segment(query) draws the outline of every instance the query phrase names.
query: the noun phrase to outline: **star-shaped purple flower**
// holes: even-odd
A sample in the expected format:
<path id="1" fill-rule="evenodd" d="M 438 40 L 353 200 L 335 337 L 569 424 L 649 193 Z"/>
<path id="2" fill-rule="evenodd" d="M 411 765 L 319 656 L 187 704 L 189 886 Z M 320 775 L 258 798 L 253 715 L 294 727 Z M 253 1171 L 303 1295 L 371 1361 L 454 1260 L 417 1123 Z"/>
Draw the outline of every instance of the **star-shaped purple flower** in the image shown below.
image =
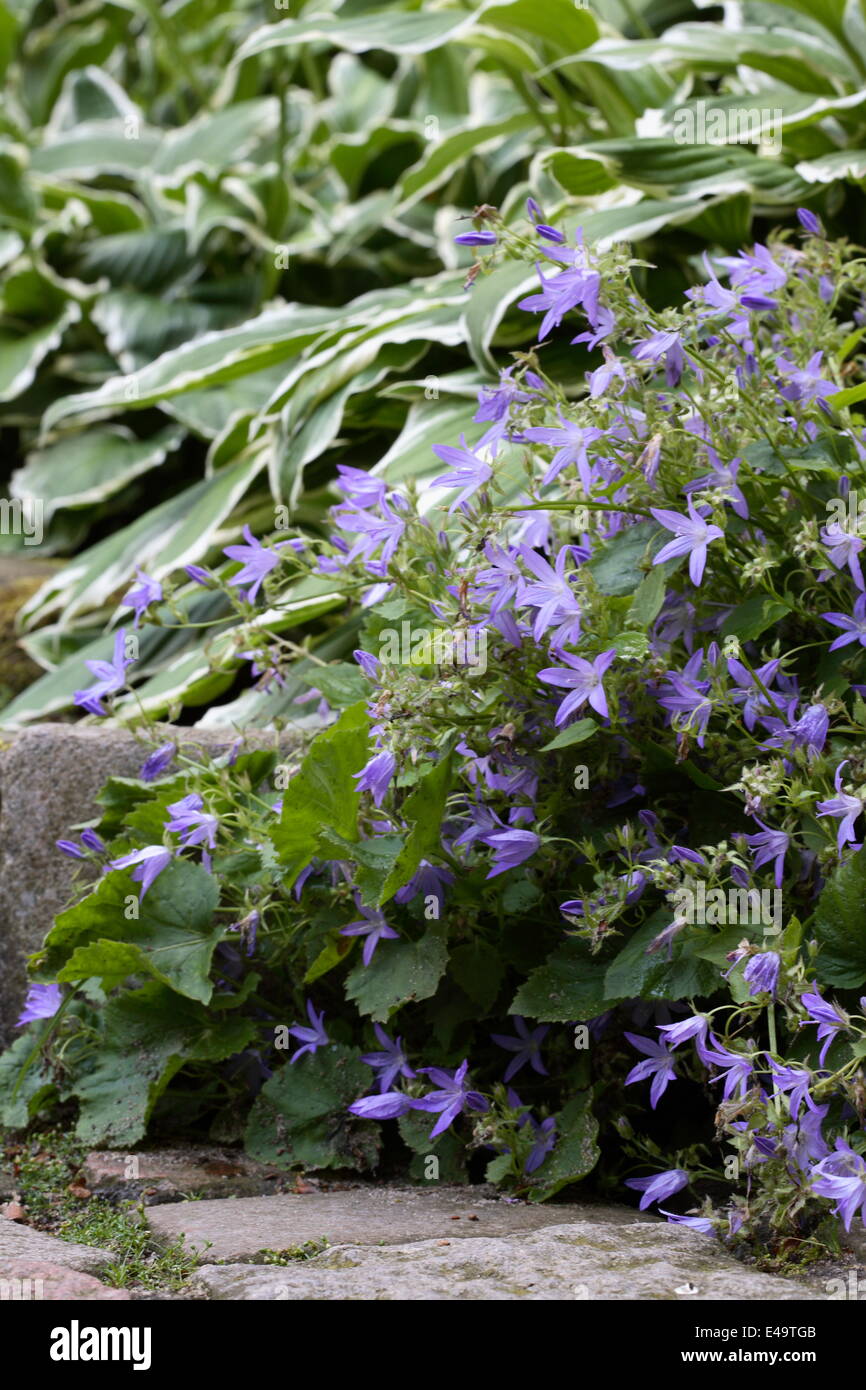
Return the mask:
<path id="1" fill-rule="evenodd" d="M 312 1002 L 308 1001 L 306 1007 L 311 1026 L 294 1025 L 288 1029 L 289 1034 L 304 1044 L 290 1057 L 290 1064 L 294 1063 L 305 1053 L 315 1054 L 318 1048 L 329 1045 L 330 1040 L 323 1026 L 324 1010 L 317 1015 Z"/>
<path id="2" fill-rule="evenodd" d="M 134 866 L 131 878 L 142 885 L 140 897 L 142 901 L 148 890 L 157 877 L 167 866 L 172 858 L 172 851 L 162 845 L 150 845 L 109 862 L 109 868 L 120 869 Z"/>
<path id="3" fill-rule="evenodd" d="M 529 1063 L 535 1072 L 542 1075 L 549 1075 L 541 1060 L 540 1049 L 541 1043 L 549 1031 L 549 1027 L 545 1025 L 537 1026 L 531 1033 L 523 1016 L 515 1016 L 514 1020 L 517 1037 L 505 1035 L 491 1035 L 493 1041 L 506 1050 L 516 1054 L 509 1063 L 504 1075 L 505 1082 L 510 1081 L 525 1064 Z"/>
<path id="4" fill-rule="evenodd" d="M 643 1193 L 638 1208 L 643 1210 L 653 1203 L 665 1200 L 686 1186 L 689 1180 L 689 1175 L 685 1170 L 672 1169 L 648 1177 L 625 1180 L 625 1185 Z"/>
<path id="5" fill-rule="evenodd" d="M 466 1087 L 465 1080 L 469 1062 L 465 1059 L 452 1075 L 440 1068 L 421 1068 L 422 1072 L 428 1075 L 440 1089 L 413 1101 L 413 1108 L 428 1112 L 439 1113 L 439 1118 L 429 1136 L 431 1140 L 446 1130 L 467 1107 L 478 1112 L 486 1112 L 490 1107 L 483 1095 Z"/>
<path id="6" fill-rule="evenodd" d="M 341 929 L 340 934 L 348 937 L 357 936 L 365 936 L 362 957 L 364 966 L 369 966 L 380 941 L 384 939 L 398 939 L 399 933 L 390 927 L 379 909 L 359 906 L 363 920 L 356 921 Z"/>
<path id="7" fill-rule="evenodd" d="M 689 555 L 689 572 L 693 585 L 700 586 L 706 563 L 708 545 L 714 540 L 723 539 L 724 533 L 717 525 L 707 523 L 702 512 L 695 508 L 693 500 L 689 495 L 687 502 L 689 516 L 685 517 L 671 510 L 655 508 L 650 509 L 653 516 L 661 525 L 674 533 L 675 539 L 665 544 L 654 558 L 653 565 L 659 564 L 682 555 Z"/>
<path id="8" fill-rule="evenodd" d="M 645 1054 L 647 1060 L 637 1063 L 628 1074 L 625 1084 L 633 1084 L 651 1077 L 650 1100 L 651 1108 L 655 1109 L 657 1104 L 670 1082 L 677 1079 L 669 1044 L 666 1040 L 657 1041 L 627 1032 L 624 1035 L 637 1050 Z"/>
<path id="9" fill-rule="evenodd" d="M 151 603 L 162 601 L 163 591 L 161 584 L 139 568 L 136 572 L 139 583 L 139 587 L 131 589 L 122 600 L 122 606 L 134 608 L 135 613 L 134 627 L 138 627 L 144 613 Z"/>
<path id="10" fill-rule="evenodd" d="M 247 545 L 234 545 L 225 547 L 223 552 L 229 559 L 242 562 L 242 568 L 228 581 L 231 586 L 242 587 L 249 585 L 247 600 L 251 603 L 256 600 L 260 588 L 265 578 L 280 562 L 279 548 L 292 542 L 282 542 L 273 548 L 263 546 L 261 542 L 253 536 L 247 524 L 242 530 Z"/>
<path id="11" fill-rule="evenodd" d="M 97 680 L 92 686 L 75 692 L 73 698 L 75 704 L 96 715 L 105 715 L 106 711 L 101 702 L 104 697 L 119 692 L 126 684 L 126 670 L 133 663 L 133 659 L 125 657 L 126 630 L 121 628 L 116 632 L 112 661 L 96 660 L 86 660 L 85 664 Z"/>
<path id="12" fill-rule="evenodd" d="M 554 653 L 565 661 L 568 669 L 557 667 L 544 669 L 538 672 L 539 679 L 556 686 L 570 689 L 571 693 L 560 704 L 555 720 L 557 728 L 586 702 L 603 717 L 610 717 L 602 679 L 617 655 L 616 649 L 611 649 L 599 655 L 590 662 L 581 657 L 559 650 Z"/>
<path id="13" fill-rule="evenodd" d="M 403 1046 L 403 1038 L 391 1039 L 380 1024 L 376 1023 L 373 1028 L 382 1047 L 382 1051 L 362 1055 L 361 1060 L 379 1073 L 378 1078 L 379 1088 L 381 1093 L 388 1092 L 399 1075 L 409 1079 L 414 1078 L 416 1074 L 409 1066 Z"/>
<path id="14" fill-rule="evenodd" d="M 837 835 L 837 848 L 841 851 L 845 844 L 851 842 L 856 849 L 860 847 L 856 842 L 854 826 L 863 809 L 863 804 L 860 798 L 843 792 L 841 780 L 842 769 L 846 766 L 849 760 L 845 759 L 837 766 L 834 778 L 834 785 L 838 796 L 817 803 L 816 812 L 819 817 L 829 816 L 840 819 Z"/>
<path id="15" fill-rule="evenodd" d="M 433 451 L 439 459 L 450 467 L 451 471 L 432 480 L 431 486 L 452 488 L 457 487 L 463 489 L 453 501 L 448 508 L 450 514 L 492 478 L 493 470 L 490 464 L 480 459 L 466 446 L 465 435 L 460 435 L 460 447 L 441 445 L 433 445 Z"/>

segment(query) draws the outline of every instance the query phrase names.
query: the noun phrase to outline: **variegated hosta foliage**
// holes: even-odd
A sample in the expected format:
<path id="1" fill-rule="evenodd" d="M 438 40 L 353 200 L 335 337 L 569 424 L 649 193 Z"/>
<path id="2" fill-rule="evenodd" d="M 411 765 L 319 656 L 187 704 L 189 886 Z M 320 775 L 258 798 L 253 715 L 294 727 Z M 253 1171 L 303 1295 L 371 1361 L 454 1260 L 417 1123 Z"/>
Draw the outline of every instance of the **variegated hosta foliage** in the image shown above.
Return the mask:
<path id="1" fill-rule="evenodd" d="M 866 0 L 798 0 L 725 5 L 725 17 L 678 0 L 481 0 L 476 4 L 292 0 L 269 7 L 247 0 L 91 0 L 63 4 L 0 0 L 0 60 L 5 88 L 0 128 L 0 404 L 6 506 L 41 507 L 43 537 L 0 534 L 0 548 L 58 557 L 57 571 L 20 614 L 24 646 L 47 673 L 3 711 L 10 724 L 64 709 L 87 678 L 86 660 L 108 656 L 121 600 L 138 567 L 173 584 L 176 604 L 199 628 L 149 627 L 141 642 L 138 697 L 152 713 L 224 700 L 208 717 L 244 723 L 286 713 L 297 691 L 243 691 L 237 618 L 222 597 L 185 582 L 184 563 L 216 563 L 246 523 L 260 535 L 275 529 L 275 508 L 315 534 L 330 500 L 329 484 L 340 461 L 421 482 L 438 467 L 430 445 L 483 432 L 473 421 L 477 392 L 529 341 L 513 305 L 534 278 L 532 265 L 506 262 L 464 293 L 471 252 L 453 246 L 459 218 L 486 202 L 516 221 L 530 192 L 550 215 L 595 243 L 630 237 L 679 281 L 700 249 L 742 244 L 752 221 L 783 222 L 797 204 L 818 207 L 830 227 L 856 236 L 866 165 Z M 339 585 L 304 583 L 267 622 L 284 631 L 296 629 L 327 658 L 344 654 L 353 638 Z M 587 364 L 572 347 L 574 391 Z"/>

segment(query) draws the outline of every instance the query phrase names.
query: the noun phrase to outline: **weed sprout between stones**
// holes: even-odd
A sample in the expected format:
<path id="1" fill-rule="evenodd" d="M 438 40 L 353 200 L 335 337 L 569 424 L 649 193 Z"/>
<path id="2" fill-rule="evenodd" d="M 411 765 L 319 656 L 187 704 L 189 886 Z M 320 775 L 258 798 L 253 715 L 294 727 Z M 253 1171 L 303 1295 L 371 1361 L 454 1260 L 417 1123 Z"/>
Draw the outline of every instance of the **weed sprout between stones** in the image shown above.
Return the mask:
<path id="1" fill-rule="evenodd" d="M 727 1240 L 818 1252 L 829 1214 L 866 1223 L 866 1018 L 861 817 L 866 786 L 866 602 L 853 493 L 866 486 L 866 435 L 843 392 L 856 370 L 866 272 L 853 247 L 826 241 L 815 213 L 802 211 L 800 233 L 698 263 L 680 307 L 651 307 L 652 269 L 621 244 L 603 250 L 547 222 L 532 199 L 526 231 L 489 209 L 458 241 L 476 248 L 475 284 L 505 262 L 523 260 L 538 282 L 509 312 L 537 315 L 538 341 L 485 385 L 460 437 L 433 442 L 423 483 L 341 466 L 330 536 L 246 537 L 210 570 L 192 566 L 161 586 L 140 570 L 125 601 L 145 628 L 160 600 L 182 621 L 181 597 L 190 584 L 222 590 L 236 617 L 231 641 L 211 650 L 213 664 L 247 662 L 257 683 L 328 726 L 280 783 L 276 750 L 195 763 L 164 741 L 148 756 L 127 807 L 108 797 L 92 843 L 60 842 L 65 853 L 101 868 L 101 880 L 77 909 L 78 935 L 49 938 L 24 1016 L 43 1041 L 20 1052 L 86 1107 L 86 1062 L 132 995 L 157 1015 L 173 991 L 193 1020 L 177 1047 L 188 1080 L 211 1068 L 231 1114 L 247 1110 L 251 1151 L 317 1167 L 374 1168 L 390 1121 L 415 1157 L 436 1153 L 450 1177 L 482 1172 L 509 1191 L 542 1200 L 597 1168 L 603 1190 L 640 1193 L 640 1205 Z M 328 619 L 297 635 L 280 601 L 298 577 L 334 585 L 361 629 L 336 660 L 316 654 Z M 124 939 L 143 956 L 136 970 L 95 959 L 86 904 L 118 882 L 141 903 Z M 193 961 L 160 964 L 143 939 L 169 900 L 188 912 L 202 941 Z M 95 717 L 135 678 L 119 634 L 112 662 L 92 663 L 96 684 L 75 699 Z M 430 659 L 430 634 L 457 636 Z M 583 756 L 590 769 L 578 792 L 573 766 Z M 483 639 L 484 673 L 469 659 Z M 195 894 L 212 904 L 199 923 Z M 591 355 L 582 381 L 577 348 Z"/>

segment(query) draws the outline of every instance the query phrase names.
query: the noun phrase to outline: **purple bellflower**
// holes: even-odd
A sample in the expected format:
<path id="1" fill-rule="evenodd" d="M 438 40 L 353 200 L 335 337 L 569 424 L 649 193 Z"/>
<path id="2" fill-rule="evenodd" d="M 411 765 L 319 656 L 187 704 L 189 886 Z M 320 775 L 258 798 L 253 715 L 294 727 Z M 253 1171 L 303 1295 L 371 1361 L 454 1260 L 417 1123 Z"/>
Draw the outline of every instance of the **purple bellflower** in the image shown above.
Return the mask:
<path id="1" fill-rule="evenodd" d="M 614 648 L 595 657 L 592 662 L 561 650 L 555 650 L 555 654 L 567 664 L 567 668 L 557 667 L 546 668 L 538 672 L 539 680 L 571 691 L 559 706 L 554 724 L 559 727 L 586 702 L 603 717 L 609 717 L 609 711 L 602 681 L 604 676 L 618 654 Z"/>
<path id="2" fill-rule="evenodd" d="M 638 1209 L 643 1210 L 653 1203 L 665 1200 L 684 1188 L 689 1183 L 689 1175 L 685 1170 L 671 1169 L 649 1177 L 625 1179 L 625 1185 L 642 1193 Z"/>
<path id="3" fill-rule="evenodd" d="M 33 984 L 29 988 L 22 1011 L 16 1022 L 16 1027 L 21 1027 L 28 1023 L 52 1017 L 56 1014 L 60 1006 L 62 998 L 62 992 L 59 984 Z"/>
<path id="4" fill-rule="evenodd" d="M 650 508 L 652 515 L 661 525 L 675 534 L 675 539 L 665 544 L 654 558 L 653 565 L 659 564 L 682 555 L 689 555 L 689 574 L 693 584 L 699 586 L 703 577 L 707 556 L 707 547 L 714 540 L 723 539 L 724 533 L 717 525 L 707 523 L 702 514 L 696 509 L 692 497 L 687 498 L 689 516 L 685 517 L 668 509 Z"/>
<path id="5" fill-rule="evenodd" d="M 125 629 L 120 629 L 116 632 L 112 661 L 86 659 L 85 665 L 97 679 L 95 683 L 87 689 L 76 691 L 73 697 L 75 704 L 83 708 L 89 713 L 97 715 L 105 715 L 106 711 L 102 703 L 103 697 L 116 693 L 126 685 L 126 670 L 133 663 L 133 659 L 124 656 L 126 639 Z"/>
<path id="6" fill-rule="evenodd" d="M 290 1057 L 290 1064 L 294 1064 L 304 1053 L 308 1052 L 312 1055 L 321 1047 L 329 1045 L 330 1041 L 323 1026 L 324 1010 L 317 1015 L 312 1001 L 308 1001 L 306 1007 L 311 1026 L 294 1025 L 288 1029 L 289 1034 L 298 1039 L 303 1045 Z"/>
<path id="7" fill-rule="evenodd" d="M 469 1060 L 464 1060 L 451 1077 L 443 1068 L 420 1068 L 440 1088 L 412 1102 L 413 1108 L 440 1114 L 429 1137 L 433 1139 L 446 1130 L 467 1107 L 478 1112 L 486 1112 L 490 1106 L 482 1094 L 466 1088 L 465 1081 Z"/>
<path id="8" fill-rule="evenodd" d="M 549 1026 L 541 1025 L 530 1032 L 522 1015 L 514 1017 L 517 1038 L 506 1035 L 491 1035 L 493 1041 L 502 1048 L 515 1054 L 509 1063 L 504 1075 L 504 1081 L 509 1082 L 525 1064 L 529 1063 L 534 1071 L 541 1075 L 549 1075 L 541 1059 L 540 1051 L 541 1043 L 549 1031 Z"/>
<path id="9" fill-rule="evenodd" d="M 118 869 L 133 867 L 132 880 L 141 884 L 140 897 L 142 901 L 148 890 L 158 876 L 168 865 L 172 858 L 172 851 L 161 845 L 150 845 L 109 862 L 109 868 Z"/>

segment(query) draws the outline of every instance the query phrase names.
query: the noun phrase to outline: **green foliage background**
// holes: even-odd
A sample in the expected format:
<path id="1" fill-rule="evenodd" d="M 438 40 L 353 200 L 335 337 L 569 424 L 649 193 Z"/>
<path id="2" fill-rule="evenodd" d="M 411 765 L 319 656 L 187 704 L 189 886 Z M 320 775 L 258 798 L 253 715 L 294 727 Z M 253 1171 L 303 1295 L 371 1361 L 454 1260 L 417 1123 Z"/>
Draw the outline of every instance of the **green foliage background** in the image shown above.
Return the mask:
<path id="1" fill-rule="evenodd" d="M 797 204 L 817 205 L 831 228 L 858 225 L 866 166 L 866 7 L 863 0 L 767 0 L 739 5 L 740 27 L 724 26 L 720 10 L 667 0 L 599 0 L 586 10 L 566 0 L 485 0 L 478 4 L 295 0 L 273 8 L 246 0 L 89 0 L 71 4 L 0 1 L 0 61 L 5 91 L 0 126 L 0 432 L 8 497 L 43 500 L 47 531 L 40 553 L 68 560 L 27 602 L 19 618 L 25 649 L 46 674 L 5 709 L 4 721 L 17 725 L 67 708 L 90 657 L 106 655 L 106 634 L 138 565 L 161 579 L 187 562 L 215 563 L 246 522 L 259 534 L 273 529 L 275 503 L 313 532 L 320 526 L 337 463 L 376 469 L 394 481 L 431 472 L 430 444 L 472 433 L 476 390 L 529 341 L 513 305 L 533 277 L 527 266 L 504 264 L 467 295 L 463 287 L 472 254 L 453 245 L 459 218 L 488 202 L 516 221 L 530 192 L 550 217 L 596 241 L 637 238 L 648 257 L 675 277 L 704 244 L 734 248 L 761 226 L 786 219 Z M 288 711 L 300 685 L 269 695 L 238 688 L 235 620 L 221 599 L 188 585 L 178 600 L 203 629 L 148 629 L 137 669 L 139 701 L 154 715 L 201 709 L 221 696 L 220 720 L 259 724 Z M 678 120 L 710 99 L 714 107 L 754 108 L 782 127 L 783 148 L 772 155 L 754 145 L 678 144 Z M 309 623 L 328 660 L 344 654 L 353 640 L 338 585 L 305 582 L 267 621 L 282 630 Z"/>

